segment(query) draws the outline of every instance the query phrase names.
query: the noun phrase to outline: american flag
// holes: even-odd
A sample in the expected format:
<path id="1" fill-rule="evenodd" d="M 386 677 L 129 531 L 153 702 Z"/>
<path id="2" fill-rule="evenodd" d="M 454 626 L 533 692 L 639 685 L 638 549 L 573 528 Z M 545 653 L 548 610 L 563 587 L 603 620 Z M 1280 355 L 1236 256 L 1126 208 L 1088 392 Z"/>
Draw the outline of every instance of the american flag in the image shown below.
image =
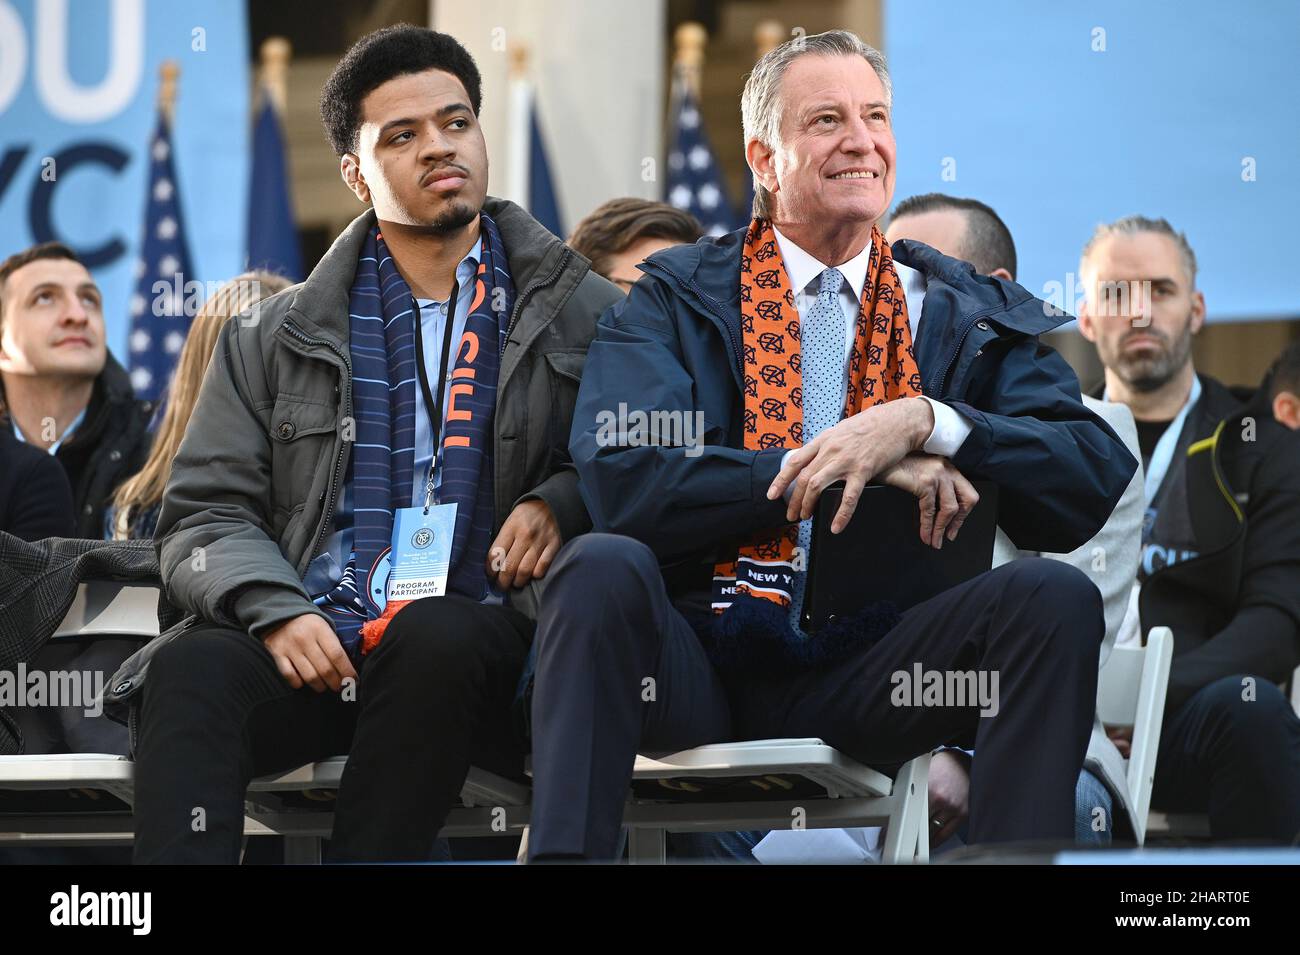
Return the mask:
<path id="1" fill-rule="evenodd" d="M 143 234 L 135 270 L 136 288 L 130 302 L 131 330 L 129 339 L 130 377 L 137 397 L 157 401 L 166 388 L 190 326 L 193 313 L 202 302 L 203 294 L 192 285 L 187 293 L 186 283 L 194 280 L 181 212 L 173 155 L 170 122 L 161 112 L 149 146 L 150 168 Z"/>
<path id="2" fill-rule="evenodd" d="M 738 228 L 738 219 L 728 200 L 722 175 L 702 124 L 700 111 L 694 95 L 686 84 L 679 81 L 675 86 L 672 143 L 668 156 L 668 172 L 666 188 L 666 202 L 693 214 L 703 226 L 707 234 L 720 235 Z"/>
<path id="3" fill-rule="evenodd" d="M 285 142 L 279 114 L 269 93 L 264 91 L 263 102 L 254 124 L 252 169 L 250 174 L 248 232 L 248 259 L 250 268 L 268 270 L 296 282 L 302 279 L 303 271 L 288 174 Z"/>

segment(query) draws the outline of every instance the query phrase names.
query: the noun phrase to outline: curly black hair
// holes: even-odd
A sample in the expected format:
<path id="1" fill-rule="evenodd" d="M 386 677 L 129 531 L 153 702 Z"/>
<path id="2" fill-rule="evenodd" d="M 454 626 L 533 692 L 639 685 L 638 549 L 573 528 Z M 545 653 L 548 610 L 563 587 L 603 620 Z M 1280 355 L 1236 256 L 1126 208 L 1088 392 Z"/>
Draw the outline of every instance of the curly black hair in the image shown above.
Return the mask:
<path id="1" fill-rule="evenodd" d="M 459 42 L 449 35 L 408 24 L 399 24 L 375 31 L 361 38 L 345 53 L 332 72 L 322 91 L 320 105 L 321 117 L 330 143 L 338 156 L 357 150 L 361 101 L 372 91 L 394 77 L 437 69 L 451 74 L 460 80 L 469 96 L 474 114 L 478 115 L 481 103 L 481 77 L 473 58 Z"/>

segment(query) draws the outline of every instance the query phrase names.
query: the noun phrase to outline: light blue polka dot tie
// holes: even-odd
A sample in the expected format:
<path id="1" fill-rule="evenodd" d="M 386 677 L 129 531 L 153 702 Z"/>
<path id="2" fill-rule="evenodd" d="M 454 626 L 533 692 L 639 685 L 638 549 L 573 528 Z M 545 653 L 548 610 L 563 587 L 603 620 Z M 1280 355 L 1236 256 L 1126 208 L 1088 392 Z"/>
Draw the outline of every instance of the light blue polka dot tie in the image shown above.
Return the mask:
<path id="1" fill-rule="evenodd" d="M 846 320 L 838 297 L 844 278 L 836 268 L 829 268 L 822 273 L 817 298 L 806 316 L 801 316 L 800 337 L 802 389 L 803 440 L 806 445 L 824 430 L 835 425 L 840 420 L 844 405 Z M 795 573 L 790 616 L 791 626 L 798 632 L 807 577 L 806 570 Z M 804 554 L 806 568 L 812 540 L 812 518 L 799 522 L 797 544 Z"/>

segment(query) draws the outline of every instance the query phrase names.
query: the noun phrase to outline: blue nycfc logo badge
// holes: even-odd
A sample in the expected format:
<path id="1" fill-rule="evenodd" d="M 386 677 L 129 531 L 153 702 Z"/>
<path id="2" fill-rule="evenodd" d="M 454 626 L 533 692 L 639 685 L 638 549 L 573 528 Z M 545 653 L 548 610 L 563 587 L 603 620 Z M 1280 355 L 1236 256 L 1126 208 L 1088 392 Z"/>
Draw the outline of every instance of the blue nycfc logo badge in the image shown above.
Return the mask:
<path id="1" fill-rule="evenodd" d="M 427 548 L 434 541 L 434 533 L 429 529 L 421 526 L 413 535 L 411 539 L 412 546 L 421 550 Z"/>

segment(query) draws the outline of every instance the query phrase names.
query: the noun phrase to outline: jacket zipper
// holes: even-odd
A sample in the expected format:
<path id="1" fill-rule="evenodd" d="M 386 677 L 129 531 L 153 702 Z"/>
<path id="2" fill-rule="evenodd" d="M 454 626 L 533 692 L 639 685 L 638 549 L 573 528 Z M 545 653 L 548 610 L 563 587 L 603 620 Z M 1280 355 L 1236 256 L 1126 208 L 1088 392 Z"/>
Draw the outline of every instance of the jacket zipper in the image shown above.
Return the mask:
<path id="1" fill-rule="evenodd" d="M 730 324 L 726 319 L 723 313 L 721 304 L 705 291 L 692 279 L 687 284 L 697 295 L 708 303 L 722 323 L 725 329 L 738 363 L 743 364 L 743 352 L 735 337 Z"/>
<path id="2" fill-rule="evenodd" d="M 127 719 L 128 739 L 129 749 L 128 754 L 131 759 L 136 759 L 138 748 L 138 720 L 140 705 L 137 701 L 129 704 Z"/>
<path id="3" fill-rule="evenodd" d="M 346 455 L 345 444 L 340 438 L 339 447 L 322 514 L 314 540 L 306 555 L 308 562 L 316 554 L 333 513 L 338 483 Z M 349 383 L 344 400 L 346 417 L 351 414 L 351 368 L 349 358 L 332 342 L 322 339 L 311 338 L 286 319 L 281 326 L 286 332 L 299 341 L 310 346 L 325 346 L 341 360 L 348 374 Z M 346 390 L 340 386 L 340 394 Z"/>
<path id="4" fill-rule="evenodd" d="M 691 290 L 708 305 L 714 316 L 723 327 L 733 350 L 738 365 L 743 364 L 743 355 L 742 350 L 729 323 L 725 317 L 722 305 L 712 296 L 701 288 L 693 279 L 685 282 L 675 273 L 661 266 L 656 266 L 659 271 L 668 276 L 679 285 L 684 285 Z M 743 386 L 743 381 L 738 383 Z"/>
<path id="5" fill-rule="evenodd" d="M 503 357 L 510 338 L 520 318 L 527 299 L 543 287 L 554 283 L 566 266 L 572 252 L 566 247 L 564 252 L 556 266 L 548 275 L 540 279 L 536 279 L 527 286 L 522 293 L 518 296 L 500 348 L 500 356 Z"/>
<path id="6" fill-rule="evenodd" d="M 965 340 L 980 319 L 998 310 L 997 306 L 978 311 L 968 319 L 957 342 L 956 346 L 952 351 L 947 363 L 939 375 L 932 377 L 932 388 L 926 394 L 936 399 L 940 398 L 942 386 L 960 353 Z"/>

